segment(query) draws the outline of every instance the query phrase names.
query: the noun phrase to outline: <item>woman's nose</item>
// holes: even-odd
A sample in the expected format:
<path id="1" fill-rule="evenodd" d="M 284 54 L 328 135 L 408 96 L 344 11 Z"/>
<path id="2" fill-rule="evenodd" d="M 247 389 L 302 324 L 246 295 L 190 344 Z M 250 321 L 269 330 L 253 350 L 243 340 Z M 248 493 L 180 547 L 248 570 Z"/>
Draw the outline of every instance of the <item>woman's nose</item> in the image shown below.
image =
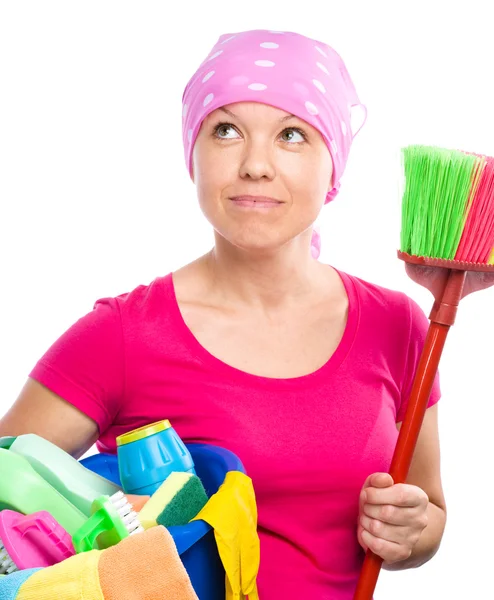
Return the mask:
<path id="1" fill-rule="evenodd" d="M 240 176 L 243 178 L 250 178 L 256 180 L 262 179 L 264 177 L 271 180 L 276 176 L 276 171 L 273 154 L 271 150 L 264 142 L 246 144 L 243 154 L 240 167 Z"/>

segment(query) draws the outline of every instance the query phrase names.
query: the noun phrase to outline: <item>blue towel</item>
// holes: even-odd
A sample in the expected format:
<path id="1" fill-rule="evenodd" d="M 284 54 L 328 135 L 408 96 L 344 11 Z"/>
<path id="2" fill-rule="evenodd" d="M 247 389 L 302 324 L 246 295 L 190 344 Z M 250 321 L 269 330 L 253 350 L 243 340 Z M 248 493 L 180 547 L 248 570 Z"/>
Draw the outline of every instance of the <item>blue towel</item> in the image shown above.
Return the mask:
<path id="1" fill-rule="evenodd" d="M 21 570 L 0 578 L 0 600 L 15 600 L 19 589 L 24 582 L 32 575 L 36 572 L 40 570 L 40 568 L 34 568 L 28 569 Z"/>

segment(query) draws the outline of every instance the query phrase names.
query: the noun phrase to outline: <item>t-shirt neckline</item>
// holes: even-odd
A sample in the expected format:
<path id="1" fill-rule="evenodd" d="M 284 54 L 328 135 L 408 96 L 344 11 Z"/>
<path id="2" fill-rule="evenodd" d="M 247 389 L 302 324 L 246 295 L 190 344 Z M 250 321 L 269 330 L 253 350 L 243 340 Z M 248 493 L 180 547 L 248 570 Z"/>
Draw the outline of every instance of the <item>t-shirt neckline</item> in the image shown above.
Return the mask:
<path id="1" fill-rule="evenodd" d="M 354 342 L 358 328 L 360 317 L 360 304 L 358 294 L 354 283 L 349 275 L 333 267 L 340 277 L 344 285 L 348 299 L 348 311 L 347 320 L 343 335 L 337 347 L 329 359 L 319 368 L 311 373 L 291 378 L 274 378 L 249 373 L 227 363 L 210 353 L 199 341 L 188 327 L 182 315 L 176 294 L 172 271 L 164 279 L 170 301 L 170 308 L 178 331 L 194 356 L 217 373 L 222 373 L 226 377 L 257 387 L 286 389 L 293 388 L 306 387 L 321 383 L 337 370 L 346 358 Z"/>

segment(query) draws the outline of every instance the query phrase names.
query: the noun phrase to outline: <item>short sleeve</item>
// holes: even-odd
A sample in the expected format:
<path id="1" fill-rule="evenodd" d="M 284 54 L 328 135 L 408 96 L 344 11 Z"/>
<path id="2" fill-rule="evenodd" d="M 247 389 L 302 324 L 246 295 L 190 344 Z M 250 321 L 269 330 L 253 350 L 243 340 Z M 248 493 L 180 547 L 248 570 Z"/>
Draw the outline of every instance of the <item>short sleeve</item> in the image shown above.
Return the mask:
<path id="1" fill-rule="evenodd" d="M 415 301 L 408 297 L 409 311 L 409 331 L 406 358 L 402 380 L 401 391 L 401 402 L 400 407 L 397 413 L 396 422 L 400 422 L 404 420 L 413 383 L 429 327 L 429 321 L 421 307 Z M 441 396 L 440 385 L 439 370 L 435 378 L 427 406 L 429 408 L 438 402 Z"/>
<path id="2" fill-rule="evenodd" d="M 125 382 L 124 345 L 119 301 L 114 298 L 102 298 L 95 302 L 93 310 L 78 320 L 54 342 L 30 372 L 29 377 L 37 381 L 73 405 L 97 423 L 100 435 L 111 425 L 124 398 Z"/>

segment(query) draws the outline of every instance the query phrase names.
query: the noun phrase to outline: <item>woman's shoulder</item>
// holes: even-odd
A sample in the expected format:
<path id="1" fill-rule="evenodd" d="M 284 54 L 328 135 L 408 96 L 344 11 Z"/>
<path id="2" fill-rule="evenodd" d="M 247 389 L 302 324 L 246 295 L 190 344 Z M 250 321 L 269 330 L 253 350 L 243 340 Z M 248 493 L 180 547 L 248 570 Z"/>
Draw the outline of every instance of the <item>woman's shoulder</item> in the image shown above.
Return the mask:
<path id="1" fill-rule="evenodd" d="M 424 332 L 428 325 L 428 317 L 417 301 L 401 290 L 370 281 L 364 277 L 344 273 L 343 277 L 347 277 L 353 288 L 358 304 L 362 319 L 379 323 L 381 327 L 386 327 L 393 333 L 405 331 L 413 335 L 417 332 Z"/>
<path id="2" fill-rule="evenodd" d="M 368 279 L 352 274 L 339 272 L 352 283 L 361 303 L 370 308 L 399 311 L 409 311 L 411 299 L 406 293 L 398 289 L 388 287 L 378 283 L 369 281 Z"/>
<path id="3" fill-rule="evenodd" d="M 121 312 L 131 312 L 138 311 L 143 315 L 143 311 L 156 309 L 159 306 L 163 307 L 164 300 L 168 297 L 172 297 L 173 290 L 172 281 L 172 272 L 165 275 L 156 276 L 153 280 L 146 284 L 142 283 L 135 286 L 128 291 L 112 296 L 104 296 L 97 299 L 94 304 L 94 309 L 101 305 L 107 305 Z"/>
<path id="4" fill-rule="evenodd" d="M 428 317 L 418 302 L 399 289 L 369 281 L 365 278 L 344 273 L 353 284 L 358 300 L 361 316 L 360 323 L 366 323 L 371 329 L 377 325 L 380 333 L 385 337 L 385 332 L 389 333 L 389 339 L 394 339 L 403 335 L 407 336 L 409 340 L 417 343 L 423 341 L 429 324 Z"/>

